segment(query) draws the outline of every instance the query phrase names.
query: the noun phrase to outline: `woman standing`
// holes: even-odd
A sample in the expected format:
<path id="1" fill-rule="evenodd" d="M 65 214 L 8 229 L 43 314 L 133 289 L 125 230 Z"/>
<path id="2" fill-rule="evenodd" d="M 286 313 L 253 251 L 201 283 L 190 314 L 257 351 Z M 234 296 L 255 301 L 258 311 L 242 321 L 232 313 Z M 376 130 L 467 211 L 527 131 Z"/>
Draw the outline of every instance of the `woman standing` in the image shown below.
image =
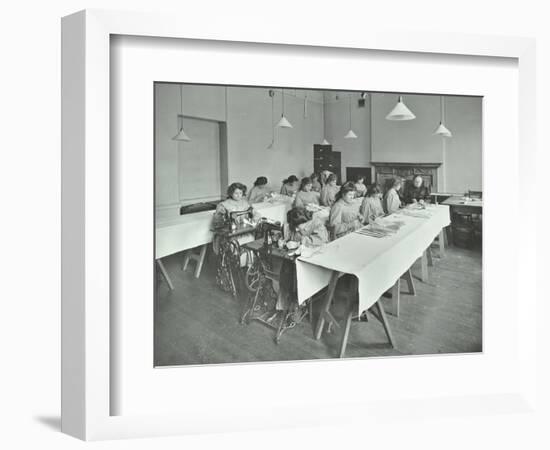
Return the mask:
<path id="1" fill-rule="evenodd" d="M 311 179 L 306 177 L 301 180 L 300 188 L 296 195 L 293 206 L 301 208 L 305 207 L 311 204 L 316 205 L 320 205 L 320 194 L 312 190 L 313 185 Z"/>
<path id="2" fill-rule="evenodd" d="M 330 174 L 327 179 L 321 191 L 320 199 L 321 205 L 326 206 L 332 206 L 336 200 L 336 196 L 340 188 L 336 185 L 337 179 L 336 175 Z"/>
<path id="3" fill-rule="evenodd" d="M 338 193 L 335 201 L 331 209 L 329 219 L 329 223 L 336 239 L 356 230 L 362 227 L 363 218 L 359 212 L 357 205 L 353 201 L 355 197 L 355 191 L 353 182 L 349 182 L 344 184 Z"/>
<path id="4" fill-rule="evenodd" d="M 269 196 L 270 192 L 269 188 L 267 184 L 268 180 L 266 177 L 262 176 L 257 178 L 248 194 L 248 201 L 251 203 L 257 203 L 265 201 L 266 197 Z"/>
<path id="5" fill-rule="evenodd" d="M 384 216 L 385 214 L 382 205 L 382 196 L 380 187 L 376 184 L 371 184 L 367 189 L 365 197 L 361 205 L 360 209 L 360 213 L 364 218 L 364 223 L 367 224 L 374 221 L 378 217 Z"/>
<path id="6" fill-rule="evenodd" d="M 394 178 L 392 182 L 392 186 L 386 193 L 384 199 L 386 213 L 389 214 L 395 213 L 401 206 L 401 201 L 398 192 L 401 188 L 402 182 L 400 178 Z"/>
<path id="7" fill-rule="evenodd" d="M 283 180 L 282 185 L 280 192 L 280 194 L 285 195 L 292 197 L 296 192 L 298 188 L 298 178 L 294 175 L 290 175 L 287 179 Z"/>

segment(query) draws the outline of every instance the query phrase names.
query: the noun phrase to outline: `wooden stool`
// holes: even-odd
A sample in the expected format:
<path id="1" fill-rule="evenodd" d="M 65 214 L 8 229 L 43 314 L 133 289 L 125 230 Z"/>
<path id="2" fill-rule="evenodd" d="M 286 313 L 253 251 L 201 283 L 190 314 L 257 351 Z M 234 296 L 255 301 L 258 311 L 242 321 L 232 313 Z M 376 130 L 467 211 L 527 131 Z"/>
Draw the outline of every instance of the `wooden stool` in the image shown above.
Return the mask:
<path id="1" fill-rule="evenodd" d="M 193 251 L 195 249 L 191 249 L 186 252 L 183 264 L 182 270 L 184 271 L 187 269 L 188 265 L 191 260 L 196 262 L 195 274 L 195 278 L 199 278 L 201 272 L 205 257 L 207 248 L 207 244 L 203 244 L 205 245 L 200 246 L 200 251 L 198 254 Z"/>
<path id="2" fill-rule="evenodd" d="M 349 336 L 352 319 L 357 308 L 358 294 L 358 280 L 353 276 L 346 297 L 346 313 L 343 327 L 339 324 L 330 311 L 332 301 L 338 280 L 342 273 L 333 270 L 327 291 L 325 296 L 315 332 L 315 339 L 320 340 L 325 323 L 332 324 L 338 329 L 342 329 L 342 337 L 339 352 L 339 357 L 343 359 L 345 352 Z M 393 349 L 395 345 L 393 336 L 383 308 L 379 299 L 371 308 L 371 312 L 382 324 L 390 345 Z"/>

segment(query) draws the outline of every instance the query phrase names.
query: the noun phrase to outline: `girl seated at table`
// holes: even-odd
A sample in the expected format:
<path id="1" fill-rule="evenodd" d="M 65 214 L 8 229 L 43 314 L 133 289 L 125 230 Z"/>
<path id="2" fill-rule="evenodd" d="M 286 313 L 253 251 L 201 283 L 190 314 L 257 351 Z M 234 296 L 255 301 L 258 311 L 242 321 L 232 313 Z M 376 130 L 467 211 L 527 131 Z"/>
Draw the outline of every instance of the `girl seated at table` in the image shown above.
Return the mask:
<path id="1" fill-rule="evenodd" d="M 387 214 L 391 214 L 397 212 L 401 206 L 401 200 L 398 192 L 402 186 L 402 180 L 399 178 L 395 178 L 392 180 L 392 184 L 390 188 L 386 193 L 384 199 L 384 206 Z"/>
<path id="2" fill-rule="evenodd" d="M 260 214 L 252 208 L 249 202 L 245 197 L 246 191 L 246 186 L 238 181 L 230 185 L 227 190 L 227 199 L 219 203 L 214 214 L 214 227 L 222 226 L 227 223 L 230 213 L 235 212 L 242 212 L 246 211 L 250 208 L 253 220 L 257 220 L 260 218 Z"/>
<path id="3" fill-rule="evenodd" d="M 364 223 L 367 224 L 374 221 L 377 217 L 381 217 L 385 215 L 385 213 L 382 204 L 382 196 L 380 187 L 376 184 L 372 184 L 367 187 L 366 195 L 362 202 L 360 209 L 360 213 L 364 219 Z"/>
<path id="4" fill-rule="evenodd" d="M 319 246 L 328 242 L 329 240 L 329 235 L 323 220 L 312 216 L 313 215 L 304 208 L 299 207 L 295 207 L 287 212 L 287 219 L 289 232 L 287 240 L 298 242 L 307 246 Z"/>
<path id="5" fill-rule="evenodd" d="M 300 188 L 296 195 L 294 202 L 294 207 L 305 207 L 309 205 L 320 205 L 320 194 L 312 190 L 312 180 L 308 177 L 306 177 L 301 180 Z"/>
<path id="6" fill-rule="evenodd" d="M 319 176 L 317 173 L 313 172 L 310 176 L 310 177 L 312 184 L 312 190 L 316 192 L 321 192 L 322 186 L 319 180 Z"/>
<path id="7" fill-rule="evenodd" d="M 254 228 L 247 229 L 248 224 L 243 220 L 251 220 L 252 224 L 260 220 L 260 214 L 253 208 L 245 197 L 247 187 L 238 181 L 230 185 L 227 190 L 227 199 L 218 204 L 213 218 L 214 234 L 212 246 L 216 259 L 216 282 L 219 287 L 235 296 L 240 295 L 240 288 L 238 272 L 249 263 L 250 258 L 240 245 L 254 240 Z M 233 218 L 239 223 L 231 223 L 231 213 L 240 213 L 244 213 Z M 242 227 L 240 234 L 237 229 L 232 226 Z"/>
<path id="8" fill-rule="evenodd" d="M 294 175 L 290 175 L 287 179 L 283 180 L 282 185 L 280 192 L 280 194 L 285 195 L 292 197 L 297 191 L 298 187 L 298 178 Z"/>
<path id="9" fill-rule="evenodd" d="M 320 197 L 320 201 L 321 205 L 326 206 L 332 206 L 336 200 L 336 196 L 340 189 L 336 184 L 337 182 L 337 178 L 335 174 L 330 174 L 326 180 L 321 191 Z"/>
<path id="10" fill-rule="evenodd" d="M 331 209 L 329 219 L 329 224 L 332 229 L 335 240 L 345 235 L 362 227 L 363 218 L 359 212 L 357 204 L 353 201 L 355 197 L 354 182 L 346 182 L 341 188 Z"/>
<path id="11" fill-rule="evenodd" d="M 364 183 L 365 177 L 360 175 L 356 178 L 355 184 L 356 196 L 357 197 L 362 197 L 366 194 L 367 188 L 365 184 Z"/>
<path id="12" fill-rule="evenodd" d="M 267 177 L 261 176 L 257 178 L 248 194 L 248 201 L 251 203 L 257 203 L 265 201 L 270 194 L 270 190 L 268 186 L 268 182 Z"/>

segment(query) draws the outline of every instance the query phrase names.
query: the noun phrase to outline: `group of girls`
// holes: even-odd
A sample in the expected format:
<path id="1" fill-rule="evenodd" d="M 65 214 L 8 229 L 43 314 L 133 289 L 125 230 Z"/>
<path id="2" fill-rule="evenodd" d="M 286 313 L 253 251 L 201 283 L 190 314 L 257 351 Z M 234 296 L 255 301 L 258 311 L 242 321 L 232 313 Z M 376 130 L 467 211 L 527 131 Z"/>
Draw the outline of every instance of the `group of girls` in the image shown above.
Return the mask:
<path id="1" fill-rule="evenodd" d="M 429 199 L 429 190 L 424 186 L 422 177 L 418 176 L 413 179 L 411 184 L 401 196 L 402 180 L 398 178 L 394 180 L 384 196 L 378 184 L 365 185 L 363 177 L 344 183 L 341 187 L 336 185 L 337 179 L 333 173 L 324 173 L 320 175 L 314 174 L 299 181 L 293 174 L 283 181 L 281 194 L 294 197 L 293 207 L 287 214 L 291 240 L 297 240 L 310 245 L 318 245 L 330 240 L 325 221 L 317 219 L 306 207 L 310 205 L 320 205 L 330 207 L 328 226 L 333 238 L 337 239 L 385 215 L 394 213 L 406 203 L 423 203 Z M 264 200 L 269 193 L 266 177 L 258 177 L 246 198 L 246 186 L 240 183 L 234 183 L 229 186 L 227 199 L 218 204 L 214 218 L 225 216 L 229 212 L 246 210 L 254 203 Z M 364 197 L 358 209 L 356 197 Z M 259 215 L 252 208 L 254 217 Z"/>

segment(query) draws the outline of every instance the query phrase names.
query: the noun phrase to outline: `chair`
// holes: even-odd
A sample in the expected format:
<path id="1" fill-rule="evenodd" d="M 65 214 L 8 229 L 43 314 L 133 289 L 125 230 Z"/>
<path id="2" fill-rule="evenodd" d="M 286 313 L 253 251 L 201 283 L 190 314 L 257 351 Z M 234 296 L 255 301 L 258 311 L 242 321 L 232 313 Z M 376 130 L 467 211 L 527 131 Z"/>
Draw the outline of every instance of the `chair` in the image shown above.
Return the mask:
<path id="1" fill-rule="evenodd" d="M 482 191 L 477 191 L 469 190 L 468 193 L 468 197 L 482 200 Z"/>
<path id="2" fill-rule="evenodd" d="M 453 212 L 452 222 L 453 242 L 456 246 L 468 248 L 472 246 L 474 235 L 474 222 L 471 212 L 458 210 Z"/>
<path id="3" fill-rule="evenodd" d="M 479 242 L 481 241 L 482 237 L 482 215 L 478 213 L 472 213 L 472 219 L 473 231 L 474 239 Z M 476 191 L 468 190 L 468 197 L 475 199 L 482 200 L 482 191 Z"/>
<path id="4" fill-rule="evenodd" d="M 333 226 L 327 224 L 326 226 L 329 236 L 329 241 L 331 242 L 335 240 L 336 240 L 335 231 Z"/>

